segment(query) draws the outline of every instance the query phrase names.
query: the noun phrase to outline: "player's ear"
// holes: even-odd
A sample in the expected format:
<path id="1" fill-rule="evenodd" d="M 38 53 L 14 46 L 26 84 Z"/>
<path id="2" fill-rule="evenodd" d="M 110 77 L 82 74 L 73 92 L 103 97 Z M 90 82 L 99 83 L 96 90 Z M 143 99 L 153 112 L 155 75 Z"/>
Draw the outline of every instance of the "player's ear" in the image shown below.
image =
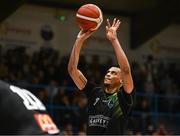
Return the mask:
<path id="1" fill-rule="evenodd" d="M 123 80 L 121 78 L 120 80 L 120 84 L 123 84 Z"/>

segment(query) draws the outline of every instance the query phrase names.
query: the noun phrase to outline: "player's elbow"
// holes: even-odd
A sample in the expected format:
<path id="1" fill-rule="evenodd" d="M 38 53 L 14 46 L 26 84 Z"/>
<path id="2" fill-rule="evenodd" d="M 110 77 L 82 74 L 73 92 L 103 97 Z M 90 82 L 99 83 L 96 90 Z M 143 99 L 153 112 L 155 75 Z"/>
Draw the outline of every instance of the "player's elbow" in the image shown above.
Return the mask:
<path id="1" fill-rule="evenodd" d="M 73 67 L 68 66 L 68 71 L 69 75 L 72 75 L 73 73 Z"/>
<path id="2" fill-rule="evenodd" d="M 68 65 L 68 72 L 70 75 L 72 71 L 72 67 L 69 63 Z"/>
<path id="3" fill-rule="evenodd" d="M 69 61 L 68 66 L 68 72 L 71 76 L 71 74 L 73 70 L 73 66 L 71 62 L 72 61 Z"/>
<path id="4" fill-rule="evenodd" d="M 131 84 L 126 91 L 129 95 L 130 94 L 132 93 L 134 89 L 134 85 L 132 84 Z"/>
<path id="5" fill-rule="evenodd" d="M 70 65 L 68 65 L 68 72 L 71 77 L 74 75 L 75 71 L 77 71 L 77 68 L 74 67 Z"/>
<path id="6" fill-rule="evenodd" d="M 126 80 L 124 80 L 123 87 L 126 93 L 130 94 L 130 92 L 131 94 L 134 89 L 134 86 L 132 77 L 128 77 L 128 79 Z"/>

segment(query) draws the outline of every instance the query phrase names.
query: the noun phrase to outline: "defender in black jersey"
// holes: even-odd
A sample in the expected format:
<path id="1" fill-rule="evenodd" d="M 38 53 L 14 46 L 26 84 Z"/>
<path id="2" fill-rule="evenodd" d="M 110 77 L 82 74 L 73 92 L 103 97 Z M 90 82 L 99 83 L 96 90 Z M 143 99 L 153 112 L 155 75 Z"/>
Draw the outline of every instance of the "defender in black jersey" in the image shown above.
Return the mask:
<path id="1" fill-rule="evenodd" d="M 47 114 L 45 106 L 43 105 L 41 101 L 30 92 L 28 90 L 17 87 L 9 84 L 0 80 L 0 135 L 6 135 L 4 134 L 12 135 L 10 134 L 17 135 L 29 135 L 34 134 L 38 135 L 49 134 L 59 134 L 59 130 L 52 120 L 50 116 Z"/>
<path id="2" fill-rule="evenodd" d="M 127 119 L 132 107 L 133 102 L 132 98 L 132 94 L 134 86 L 129 63 L 127 58 L 121 46 L 117 37 L 117 32 L 116 32 L 120 25 L 120 21 L 115 18 L 111 26 L 109 19 L 107 19 L 106 34 L 107 38 L 111 43 L 113 47 L 118 61 L 119 67 L 111 67 L 107 72 L 104 79 L 104 87 L 98 87 L 86 79 L 86 78 L 78 68 L 78 64 L 80 52 L 82 47 L 85 40 L 92 35 L 93 31 L 87 31 L 81 30 L 78 35 L 71 54 L 68 66 L 68 70 L 70 75 L 75 83 L 79 89 L 84 91 L 87 96 L 88 100 L 88 117 L 87 130 L 87 134 L 123 134 L 126 125 Z"/>

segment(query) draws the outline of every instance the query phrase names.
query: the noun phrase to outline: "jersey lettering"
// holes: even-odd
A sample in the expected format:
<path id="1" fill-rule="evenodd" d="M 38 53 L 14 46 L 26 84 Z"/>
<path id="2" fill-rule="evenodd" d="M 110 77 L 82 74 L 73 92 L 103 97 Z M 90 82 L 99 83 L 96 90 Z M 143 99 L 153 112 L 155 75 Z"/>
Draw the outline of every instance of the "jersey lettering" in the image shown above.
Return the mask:
<path id="1" fill-rule="evenodd" d="M 46 109 L 42 102 L 34 95 L 32 93 L 25 89 L 22 89 L 18 87 L 11 85 L 10 88 L 12 91 L 13 92 L 18 94 L 23 100 L 23 102 L 25 106 L 28 110 L 41 110 L 45 111 Z"/>
<path id="2" fill-rule="evenodd" d="M 54 134 L 59 133 L 59 130 L 54 123 L 51 118 L 48 114 L 34 114 L 34 116 L 42 131 L 47 132 L 50 134 Z"/>
<path id="3" fill-rule="evenodd" d="M 98 126 L 103 128 L 107 128 L 109 121 L 111 118 L 108 117 L 103 115 L 90 115 L 88 121 L 88 125 L 91 126 Z"/>

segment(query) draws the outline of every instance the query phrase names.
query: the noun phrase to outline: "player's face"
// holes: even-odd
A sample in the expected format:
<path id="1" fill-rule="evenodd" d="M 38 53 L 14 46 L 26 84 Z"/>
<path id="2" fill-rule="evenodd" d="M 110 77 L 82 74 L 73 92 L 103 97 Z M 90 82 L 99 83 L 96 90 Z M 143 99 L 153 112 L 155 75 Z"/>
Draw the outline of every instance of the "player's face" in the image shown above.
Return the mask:
<path id="1" fill-rule="evenodd" d="M 107 72 L 104 79 L 104 84 L 106 85 L 119 86 L 120 85 L 122 80 L 121 79 L 121 72 L 120 68 L 116 67 L 111 67 Z"/>

